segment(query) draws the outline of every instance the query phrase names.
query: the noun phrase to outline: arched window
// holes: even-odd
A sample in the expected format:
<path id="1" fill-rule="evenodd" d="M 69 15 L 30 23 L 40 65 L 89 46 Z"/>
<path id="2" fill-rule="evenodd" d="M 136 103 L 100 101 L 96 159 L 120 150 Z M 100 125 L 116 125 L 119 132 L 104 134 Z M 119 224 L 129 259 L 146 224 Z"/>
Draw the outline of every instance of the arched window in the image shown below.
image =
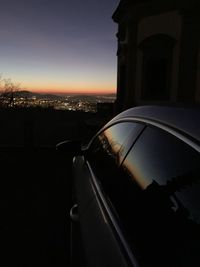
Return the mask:
<path id="1" fill-rule="evenodd" d="M 142 50 L 143 54 L 142 80 L 142 90 L 141 94 L 142 100 L 169 100 L 170 95 L 172 64 L 173 48 L 176 41 L 171 37 L 167 35 L 163 34 L 158 34 L 149 37 L 142 41 L 139 47 Z"/>

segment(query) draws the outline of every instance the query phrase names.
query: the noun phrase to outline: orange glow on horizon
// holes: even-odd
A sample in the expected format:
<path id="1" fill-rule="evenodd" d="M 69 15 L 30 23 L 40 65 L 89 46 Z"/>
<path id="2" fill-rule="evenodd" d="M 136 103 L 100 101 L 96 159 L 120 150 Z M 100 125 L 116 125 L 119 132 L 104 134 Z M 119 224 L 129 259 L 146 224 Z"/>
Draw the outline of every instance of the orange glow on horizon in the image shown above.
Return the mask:
<path id="1" fill-rule="evenodd" d="M 101 89 L 97 90 L 67 90 L 68 89 L 64 90 L 47 89 L 37 89 L 27 88 L 22 89 L 25 90 L 37 93 L 54 94 L 114 94 L 117 92 L 114 90 L 105 90 Z"/>
<path id="2" fill-rule="evenodd" d="M 14 77 L 13 79 L 17 82 L 21 80 L 20 87 L 21 90 L 27 90 L 33 92 L 42 93 L 65 94 L 69 93 L 72 94 L 116 94 L 116 83 L 113 77 L 104 77 L 106 78 L 94 77 L 89 78 L 87 77 L 78 77 L 78 74 L 77 77 L 73 77 L 67 81 L 65 78 L 61 77 L 41 77 L 36 78 L 32 77 Z"/>
<path id="3" fill-rule="evenodd" d="M 55 94 L 68 94 L 66 93 L 73 94 L 114 94 L 117 93 L 113 90 L 89 90 L 91 91 L 83 90 L 61 90 L 63 91 L 57 90 L 58 91 L 54 90 L 39 90 L 41 91 L 37 91 L 38 92 L 44 93 Z M 32 89 L 32 92 L 36 92 L 36 91 L 33 91 Z"/>
<path id="4" fill-rule="evenodd" d="M 110 86 L 99 88 L 90 86 L 81 88 L 72 88 L 74 87 L 69 88 L 69 86 L 50 86 L 46 85 L 48 86 L 23 86 L 23 89 L 21 90 L 27 90 L 32 92 L 41 93 L 63 94 L 68 94 L 66 93 L 73 94 L 115 94 L 117 90 Z"/>

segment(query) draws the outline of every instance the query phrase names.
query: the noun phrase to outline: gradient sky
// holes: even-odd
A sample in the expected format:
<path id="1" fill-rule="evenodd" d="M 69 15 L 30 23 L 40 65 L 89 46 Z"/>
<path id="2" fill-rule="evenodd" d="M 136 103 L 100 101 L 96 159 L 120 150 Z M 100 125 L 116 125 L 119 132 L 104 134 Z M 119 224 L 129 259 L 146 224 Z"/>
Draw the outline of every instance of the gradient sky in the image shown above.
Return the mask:
<path id="1" fill-rule="evenodd" d="M 116 34 L 117 30 L 117 25 L 112 21 L 111 17 L 120 0 L 11 0 L 0 0 L 0 74 L 5 78 L 10 78 L 15 83 L 20 83 L 21 88 L 34 91 L 67 92 L 116 92 L 117 60 L 116 56 L 117 46 Z"/>

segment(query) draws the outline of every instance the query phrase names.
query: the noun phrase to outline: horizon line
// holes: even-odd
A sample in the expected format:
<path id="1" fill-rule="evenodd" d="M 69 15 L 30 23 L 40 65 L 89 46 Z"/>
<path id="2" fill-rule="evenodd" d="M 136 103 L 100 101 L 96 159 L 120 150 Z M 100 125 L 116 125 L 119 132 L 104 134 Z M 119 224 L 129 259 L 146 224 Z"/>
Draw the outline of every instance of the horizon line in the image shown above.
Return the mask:
<path id="1" fill-rule="evenodd" d="M 18 91 L 25 91 L 33 93 L 43 94 L 47 94 L 62 95 L 71 94 L 92 95 L 106 95 L 111 94 L 116 95 L 116 92 L 112 91 L 107 92 L 97 91 L 96 92 L 86 91 L 82 92 L 84 91 L 67 91 L 65 92 L 61 91 L 57 91 L 41 90 L 36 90 L 26 89 L 22 89 Z"/>

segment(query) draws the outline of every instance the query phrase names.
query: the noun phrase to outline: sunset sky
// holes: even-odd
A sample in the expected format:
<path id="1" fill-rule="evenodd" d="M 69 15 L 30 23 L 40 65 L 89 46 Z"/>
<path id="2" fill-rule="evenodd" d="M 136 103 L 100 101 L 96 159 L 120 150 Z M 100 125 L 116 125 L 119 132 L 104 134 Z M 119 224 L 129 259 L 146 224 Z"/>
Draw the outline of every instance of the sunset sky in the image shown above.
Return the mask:
<path id="1" fill-rule="evenodd" d="M 21 88 L 32 91 L 66 92 L 74 92 L 91 93 L 100 92 L 105 93 L 116 92 L 117 59 L 116 55 L 117 47 L 117 42 L 116 38 L 117 26 L 112 20 L 111 17 L 120 0 L 10 0 L 0 0 L 0 34 L 1 38 L 0 45 L 0 74 L 5 78 L 10 78 L 15 83 L 20 83 Z"/>

